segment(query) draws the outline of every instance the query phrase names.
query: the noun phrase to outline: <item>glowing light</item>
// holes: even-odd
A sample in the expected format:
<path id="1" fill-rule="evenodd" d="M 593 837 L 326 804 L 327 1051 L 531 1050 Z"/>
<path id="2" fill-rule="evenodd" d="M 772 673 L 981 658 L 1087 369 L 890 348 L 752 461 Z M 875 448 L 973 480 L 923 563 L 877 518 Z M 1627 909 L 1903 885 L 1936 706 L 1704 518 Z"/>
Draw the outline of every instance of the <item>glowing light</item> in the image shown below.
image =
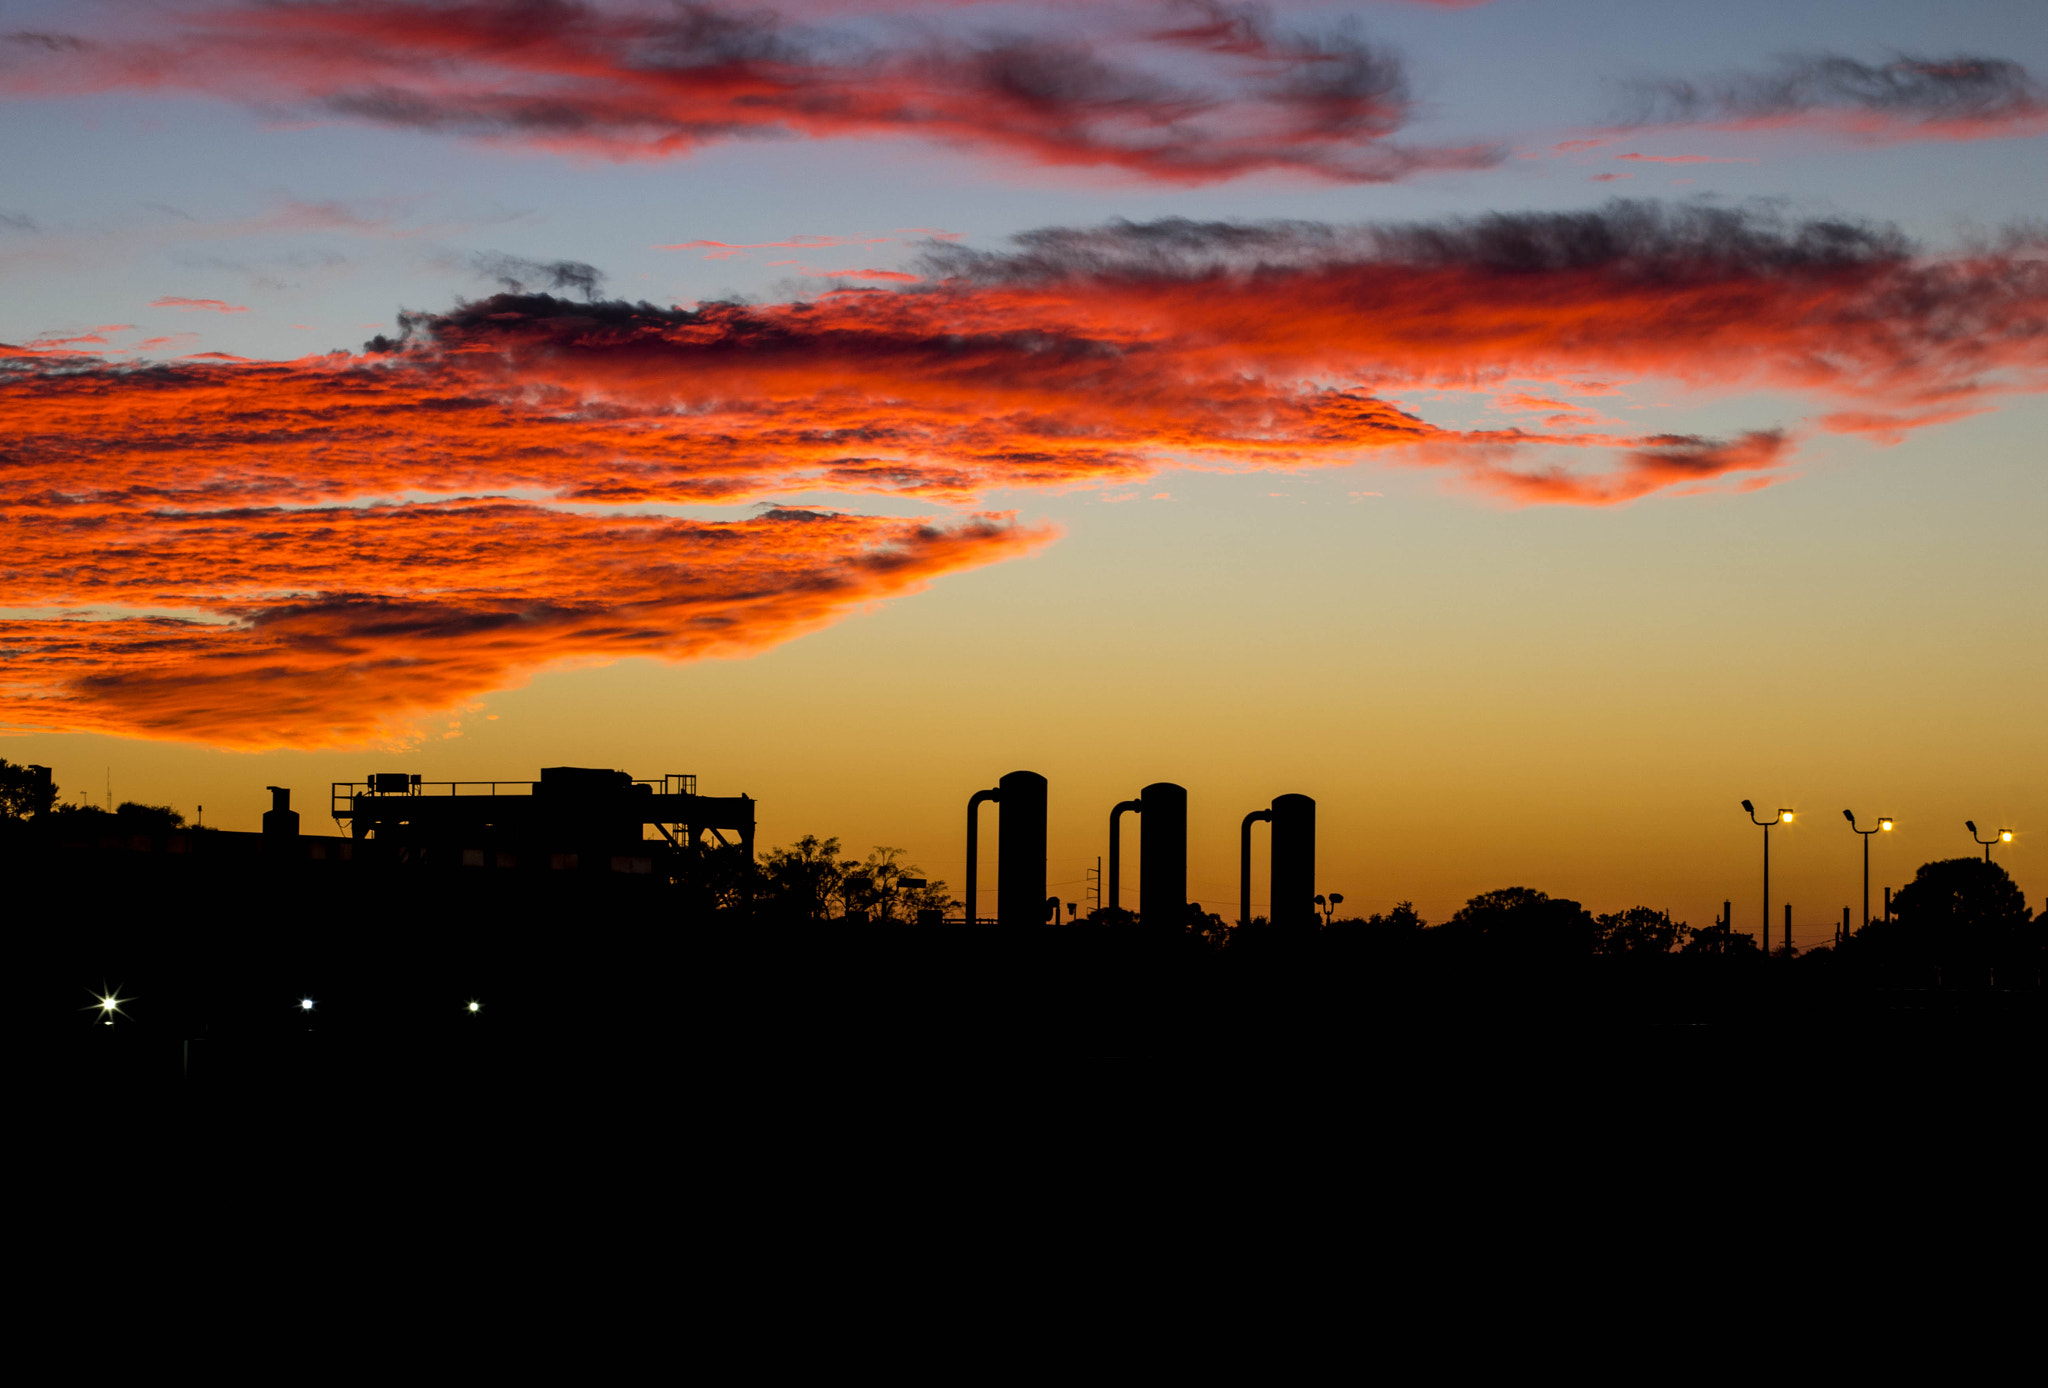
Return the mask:
<path id="1" fill-rule="evenodd" d="M 1780 815 L 1781 822 L 1789 823 L 1793 821 L 1794 817 L 1794 812 L 1787 810 L 1781 810 Z"/>
<path id="2" fill-rule="evenodd" d="M 481 1004 L 476 1001 L 470 1001 L 467 1005 L 467 1011 L 473 1014 L 479 1012 Z"/>
<path id="3" fill-rule="evenodd" d="M 108 990 L 99 994 L 92 994 L 94 1002 L 84 1010 L 98 1012 L 105 1025 L 112 1025 L 116 1016 L 125 1016 L 121 1005 L 134 999 L 119 998 L 117 990 Z"/>
<path id="4" fill-rule="evenodd" d="M 2009 830 L 2001 830 L 2000 835 L 2001 842 L 2011 842 L 2013 838 L 2013 833 Z"/>
<path id="5" fill-rule="evenodd" d="M 309 1012 L 314 1009 L 314 1001 L 310 998 L 302 998 L 299 1003 L 300 1010 Z"/>

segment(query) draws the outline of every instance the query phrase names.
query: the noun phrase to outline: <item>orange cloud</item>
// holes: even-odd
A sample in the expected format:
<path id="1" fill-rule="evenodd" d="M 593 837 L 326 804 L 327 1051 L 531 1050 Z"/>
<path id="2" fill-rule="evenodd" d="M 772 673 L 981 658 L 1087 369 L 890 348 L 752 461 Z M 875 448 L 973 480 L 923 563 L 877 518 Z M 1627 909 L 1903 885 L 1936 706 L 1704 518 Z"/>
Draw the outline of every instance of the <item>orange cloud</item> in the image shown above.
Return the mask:
<path id="1" fill-rule="evenodd" d="M 819 270 L 806 268 L 801 272 L 809 278 L 845 278 L 866 279 L 909 284 L 920 283 L 923 277 L 915 274 L 883 269 L 857 269 Z"/>
<path id="2" fill-rule="evenodd" d="M 265 363 L 213 356 L 135 366 L 0 347 L 0 407 L 10 422 L 0 479 L 0 577 L 14 607 L 73 610 L 74 616 L 0 627 L 0 719 L 19 726 L 85 728 L 249 746 L 344 744 L 401 735 L 418 717 L 512 684 L 550 662 L 753 651 L 942 574 L 1013 555 L 1047 536 L 977 514 L 949 524 L 775 509 L 755 521 L 709 524 L 655 512 L 677 504 L 763 500 L 807 489 L 878 493 L 970 509 L 992 488 L 1133 487 L 1167 466 L 1299 468 L 1378 456 L 1513 504 L 1610 505 L 1719 487 L 1769 486 L 1792 456 L 1793 434 L 1768 420 L 1732 439 L 1590 431 L 1572 410 L 1535 429 L 1449 429 L 1389 401 L 1394 390 L 1480 389 L 1509 409 L 1566 409 L 1539 388 L 1607 393 L 1630 378 L 1790 393 L 1822 413 L 1819 427 L 1888 438 L 2048 386 L 2048 264 L 2027 244 L 1944 257 L 1918 254 L 1893 232 L 1842 223 L 1786 224 L 1754 212 L 1617 203 L 1595 212 L 1372 227 L 1164 222 L 1030 233 L 1007 255 L 936 247 L 916 287 L 837 289 L 811 302 L 669 308 L 508 293 L 442 313 L 410 313 L 363 351 Z"/>
<path id="3" fill-rule="evenodd" d="M 459 706 L 480 691 L 511 686 L 544 665 L 636 655 L 675 659 L 749 652 L 824 624 L 863 604 L 915 590 L 934 576 L 1017 553 L 1046 537 L 990 517 L 941 528 L 919 522 L 775 510 L 748 522 L 708 523 L 647 516 L 589 516 L 496 500 L 427 505 L 161 512 L 55 508 L 16 514 L 7 566 L 16 602 L 61 592 L 79 603 L 200 608 L 223 620 L 204 622 L 164 618 L 0 620 L 0 719 L 12 724 L 171 738 L 235 747 L 360 745 L 416 737 L 423 714 Z"/>
<path id="4" fill-rule="evenodd" d="M 931 29 L 893 45 L 787 23 L 769 11 L 701 4 L 639 10 L 571 1 L 483 0 L 457 5 L 411 0 L 281 5 L 232 0 L 168 30 L 101 43 L 58 34 L 13 34 L 0 91 L 28 97 L 110 91 L 190 91 L 387 126 L 439 132 L 614 159 L 673 158 L 741 137 L 921 138 L 1046 166 L 1109 168 L 1168 183 L 1199 184 L 1274 169 L 1343 182 L 1385 182 L 1430 169 L 1491 167 L 1504 156 L 1496 147 L 1421 148 L 1393 143 L 1412 104 L 1399 59 L 1341 27 L 1318 33 L 1279 33 L 1249 7 L 1177 6 L 1224 17 L 1232 42 L 1205 39 L 1207 24 L 1090 40 L 1005 34 L 958 40 Z M 1160 49 L 1203 74 L 1179 80 L 1161 76 Z"/>
<path id="5" fill-rule="evenodd" d="M 249 312 L 248 307 L 232 305 L 218 299 L 200 299 L 171 296 L 163 296 L 151 302 L 150 307 L 209 311 L 228 314 Z"/>

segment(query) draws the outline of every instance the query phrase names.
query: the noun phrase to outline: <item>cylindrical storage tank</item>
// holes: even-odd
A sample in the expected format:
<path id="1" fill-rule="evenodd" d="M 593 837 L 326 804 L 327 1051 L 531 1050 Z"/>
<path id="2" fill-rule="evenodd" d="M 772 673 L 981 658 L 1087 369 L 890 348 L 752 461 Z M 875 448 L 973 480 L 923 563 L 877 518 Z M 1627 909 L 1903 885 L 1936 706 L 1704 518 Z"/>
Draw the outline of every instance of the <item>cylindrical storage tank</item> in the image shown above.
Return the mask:
<path id="1" fill-rule="evenodd" d="M 1139 919 L 1149 924 L 1180 924 L 1187 898 L 1187 791 L 1174 783 L 1154 783 L 1141 790 Z"/>
<path id="2" fill-rule="evenodd" d="M 1044 776 L 1028 771 L 1014 771 L 1000 778 L 997 913 L 999 927 L 1023 928 L 1043 924 L 1047 916 L 1046 868 L 1048 783 Z"/>
<path id="3" fill-rule="evenodd" d="M 1314 925 L 1318 919 L 1314 899 L 1315 855 L 1315 801 L 1310 797 L 1296 793 L 1275 797 L 1271 809 L 1271 921 L 1276 925 Z"/>

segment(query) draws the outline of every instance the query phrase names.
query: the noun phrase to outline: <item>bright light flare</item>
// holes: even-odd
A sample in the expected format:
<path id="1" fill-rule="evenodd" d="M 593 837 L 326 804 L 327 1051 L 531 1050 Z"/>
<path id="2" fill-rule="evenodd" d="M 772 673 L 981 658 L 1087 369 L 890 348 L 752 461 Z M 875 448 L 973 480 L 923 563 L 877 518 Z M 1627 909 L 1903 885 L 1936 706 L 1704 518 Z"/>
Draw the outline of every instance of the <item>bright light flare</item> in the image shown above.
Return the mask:
<path id="1" fill-rule="evenodd" d="M 2008 830 L 2000 830 L 2000 841 L 2010 843 L 2014 837 L 2012 831 Z"/>
<path id="2" fill-rule="evenodd" d="M 1792 822 L 1794 818 L 1794 812 L 1790 810 L 1780 810 L 1780 821 L 1786 823 Z"/>
<path id="3" fill-rule="evenodd" d="M 119 998 L 117 989 L 95 994 L 89 994 L 94 998 L 94 1002 L 83 1010 L 97 1012 L 105 1025 L 112 1025 L 116 1016 L 127 1016 L 121 1005 L 134 1000 Z"/>
<path id="4" fill-rule="evenodd" d="M 1882 818 L 1879 823 L 1880 830 L 1888 831 L 1893 828 L 1893 821 L 1888 818 Z"/>
<path id="5" fill-rule="evenodd" d="M 314 1010 L 314 1001 L 310 998 L 302 998 L 298 1003 L 300 1010 L 307 1012 Z"/>
<path id="6" fill-rule="evenodd" d="M 467 1003 L 466 1010 L 470 1013 L 474 1014 L 480 1012 L 481 1003 L 473 1000 Z"/>

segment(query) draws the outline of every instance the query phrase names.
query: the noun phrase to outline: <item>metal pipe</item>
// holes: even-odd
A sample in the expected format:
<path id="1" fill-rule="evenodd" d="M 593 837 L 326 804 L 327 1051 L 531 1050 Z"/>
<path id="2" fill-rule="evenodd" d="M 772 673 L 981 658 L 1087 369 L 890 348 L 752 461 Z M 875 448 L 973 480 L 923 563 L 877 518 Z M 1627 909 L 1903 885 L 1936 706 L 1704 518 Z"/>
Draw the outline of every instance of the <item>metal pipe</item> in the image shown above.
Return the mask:
<path id="1" fill-rule="evenodd" d="M 967 811 L 964 924 L 971 926 L 976 923 L 978 912 L 977 881 L 978 877 L 978 810 L 983 802 L 1000 802 L 1001 794 L 998 787 L 975 792 L 968 801 Z"/>
<path id="2" fill-rule="evenodd" d="M 1187 902 L 1187 791 L 1174 783 L 1154 783 L 1143 788 L 1140 796 L 1144 811 L 1141 823 L 1140 918 L 1150 926 L 1183 924 Z"/>
<path id="3" fill-rule="evenodd" d="M 1270 809 L 1247 813 L 1241 823 L 1240 881 L 1240 909 L 1239 926 L 1248 926 L 1251 919 L 1251 829 L 1255 822 L 1271 822 L 1273 817 Z"/>
<path id="4" fill-rule="evenodd" d="M 1120 817 L 1127 812 L 1143 812 L 1144 804 L 1140 798 L 1117 803 L 1113 808 L 1110 815 L 1108 883 L 1106 907 L 1111 910 L 1121 911 L 1121 884 Z"/>

